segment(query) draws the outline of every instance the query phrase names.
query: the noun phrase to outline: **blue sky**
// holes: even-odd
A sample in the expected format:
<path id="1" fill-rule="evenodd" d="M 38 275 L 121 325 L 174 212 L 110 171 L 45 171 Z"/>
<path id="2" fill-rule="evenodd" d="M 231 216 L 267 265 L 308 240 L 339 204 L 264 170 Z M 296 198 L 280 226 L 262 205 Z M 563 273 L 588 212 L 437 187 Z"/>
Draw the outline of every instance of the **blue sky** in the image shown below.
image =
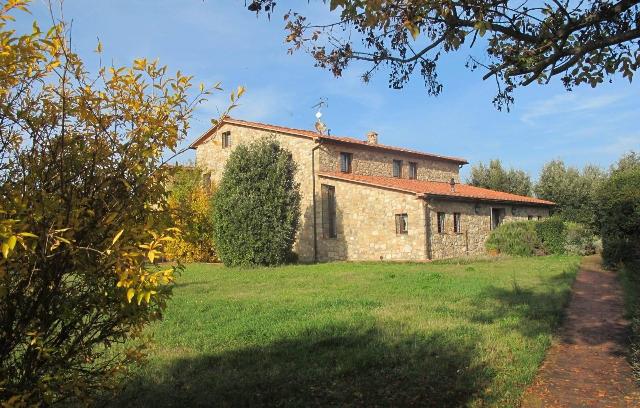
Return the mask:
<path id="1" fill-rule="evenodd" d="M 463 50 L 442 60 L 438 74 L 446 87 L 438 98 L 427 95 L 419 77 L 400 90 L 388 89 L 386 72 L 379 72 L 370 83 L 364 85 L 359 78 L 366 66 L 354 65 L 338 80 L 329 72 L 314 67 L 311 57 L 301 52 L 288 56 L 281 13 L 295 6 L 317 21 L 326 21 L 331 17 L 322 2 L 280 1 L 278 14 L 270 21 L 246 11 L 243 0 L 116 0 L 100 1 L 64 0 L 65 19 L 73 21 L 73 47 L 90 63 L 97 60 L 93 52 L 99 36 L 104 46 L 103 58 L 122 66 L 139 57 L 158 58 L 171 69 L 194 75 L 197 81 L 211 84 L 221 81 L 228 90 L 243 84 L 247 90 L 239 108 L 232 113 L 235 117 L 287 126 L 312 129 L 315 118 L 312 107 L 322 96 L 329 101 L 323 117 L 333 134 L 364 138 L 367 131 L 374 130 L 380 134 L 380 142 L 441 154 L 463 157 L 473 163 L 499 157 L 506 165 L 525 169 L 535 178 L 544 163 L 557 157 L 576 167 L 591 163 L 607 167 L 622 154 L 632 149 L 640 151 L 640 85 L 619 77 L 595 89 L 584 86 L 567 93 L 557 79 L 545 86 L 531 86 L 515 93 L 516 103 L 510 113 L 497 111 L 491 102 L 496 90 L 494 82 L 481 80 L 482 72 L 471 72 L 463 66 L 468 54 L 481 56 L 481 49 Z M 214 96 L 196 112 L 187 144 L 209 127 L 209 122 L 228 101 L 227 93 Z M 35 0 L 32 9 L 34 16 L 44 22 L 46 11 L 43 0 Z M 180 159 L 184 161 L 194 158 L 191 151 Z M 25 22 L 33 17 L 21 15 Z"/>

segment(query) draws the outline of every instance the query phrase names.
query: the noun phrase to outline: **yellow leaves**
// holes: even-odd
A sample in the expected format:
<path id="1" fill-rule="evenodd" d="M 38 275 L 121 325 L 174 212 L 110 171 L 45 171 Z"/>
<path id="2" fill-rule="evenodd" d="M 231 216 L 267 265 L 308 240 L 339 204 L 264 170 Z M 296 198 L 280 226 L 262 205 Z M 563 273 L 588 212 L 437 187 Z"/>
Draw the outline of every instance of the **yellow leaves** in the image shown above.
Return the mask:
<path id="1" fill-rule="evenodd" d="M 131 288 L 129 288 L 126 293 L 127 301 L 130 303 L 135 294 L 135 289 Z"/>
<path id="2" fill-rule="evenodd" d="M 121 229 L 115 236 L 112 241 L 112 244 L 110 245 L 114 245 L 119 239 L 123 233 L 124 231 L 124 229 Z"/>
<path id="3" fill-rule="evenodd" d="M 403 24 L 404 26 L 409 32 L 414 40 L 416 40 L 420 34 L 420 27 L 416 24 L 410 21 L 405 21 Z"/>
<path id="4" fill-rule="evenodd" d="M 100 40 L 99 39 L 95 50 L 93 51 L 99 54 L 101 54 L 103 50 L 103 48 L 102 44 Z"/>
<path id="5" fill-rule="evenodd" d="M 133 68 L 134 70 L 143 71 L 147 68 L 147 59 L 145 58 L 141 58 L 139 59 L 135 59 L 133 63 Z"/>

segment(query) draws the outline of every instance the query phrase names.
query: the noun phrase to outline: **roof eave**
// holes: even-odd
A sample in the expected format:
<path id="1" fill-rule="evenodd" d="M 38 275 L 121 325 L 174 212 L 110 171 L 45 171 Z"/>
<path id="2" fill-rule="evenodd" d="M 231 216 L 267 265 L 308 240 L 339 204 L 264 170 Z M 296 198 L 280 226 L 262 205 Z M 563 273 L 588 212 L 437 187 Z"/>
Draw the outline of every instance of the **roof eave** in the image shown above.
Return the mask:
<path id="1" fill-rule="evenodd" d="M 530 201 L 525 201 L 502 199 L 486 198 L 466 196 L 460 196 L 444 194 L 426 193 L 424 194 L 430 198 L 446 199 L 450 200 L 467 201 L 483 201 L 497 203 L 510 204 L 527 205 L 547 207 L 553 207 L 557 204 L 550 202 L 549 203 Z"/>

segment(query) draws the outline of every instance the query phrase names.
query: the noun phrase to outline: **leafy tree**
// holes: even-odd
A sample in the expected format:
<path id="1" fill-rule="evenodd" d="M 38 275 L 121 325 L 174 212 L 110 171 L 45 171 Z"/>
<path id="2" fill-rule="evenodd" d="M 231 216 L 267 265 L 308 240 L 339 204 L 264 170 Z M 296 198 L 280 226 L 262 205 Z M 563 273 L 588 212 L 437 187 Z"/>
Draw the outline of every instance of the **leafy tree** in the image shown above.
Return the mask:
<path id="1" fill-rule="evenodd" d="M 218 189 L 214 197 L 214 237 L 220 259 L 228 266 L 245 265 L 272 265 L 281 264 L 291 260 L 293 246 L 300 219 L 300 197 L 299 186 L 295 181 L 296 165 L 290 153 L 273 140 L 261 139 L 249 145 L 240 145 L 231 154 L 228 160 Z"/>
<path id="2" fill-rule="evenodd" d="M 203 171 L 196 167 L 179 166 L 171 177 L 170 194 L 168 200 L 168 205 L 173 223 L 181 232 L 175 240 L 167 243 L 167 248 L 177 260 L 184 262 L 215 262 L 217 258 L 214 247 L 212 213 L 212 194 L 215 187 L 203 185 Z"/>
<path id="3" fill-rule="evenodd" d="M 636 260 L 640 259 L 640 165 L 614 172 L 601 187 L 597 196 L 597 221 L 603 241 L 603 259 L 609 264 Z"/>
<path id="4" fill-rule="evenodd" d="M 468 183 L 475 186 L 527 196 L 531 195 L 532 187 L 531 179 L 527 173 L 522 170 L 518 170 L 511 168 L 508 170 L 504 169 L 500 160 L 496 159 L 491 161 L 487 167 L 482 163 L 472 166 L 471 173 Z"/>
<path id="5" fill-rule="evenodd" d="M 66 34 L 69 27 L 62 22 L 43 32 L 35 22 L 31 31 L 21 34 L 6 25 L 29 4 L 21 0 L 8 0 L 0 3 L 0 300 L 0 406 L 48 405 L 65 400 L 87 398 L 110 384 L 109 380 L 141 357 L 139 348 L 113 350 L 110 346 L 138 336 L 147 323 L 161 317 L 171 290 L 175 268 L 153 266 L 176 230 L 166 227 L 166 184 L 168 177 L 163 151 L 176 151 L 178 142 L 185 136 L 193 107 L 209 90 L 189 99 L 187 95 L 193 80 L 181 74 L 169 75 L 166 68 L 144 59 L 135 60 L 132 67 L 102 67 L 92 76 L 72 49 Z"/>
<path id="6" fill-rule="evenodd" d="M 619 171 L 624 171 L 633 168 L 640 167 L 640 155 L 634 151 L 631 151 L 621 157 L 616 164 L 611 167 L 611 172 L 613 173 Z"/>
<path id="7" fill-rule="evenodd" d="M 599 167 L 588 165 L 581 171 L 573 167 L 567 167 L 562 160 L 553 160 L 546 164 L 543 168 L 534 189 L 536 196 L 555 202 L 560 216 L 565 220 L 593 226 L 596 201 L 595 193 L 605 178 L 605 174 Z"/>
<path id="8" fill-rule="evenodd" d="M 622 0 L 614 1 L 590 0 L 578 2 L 556 1 L 533 4 L 506 0 L 494 1 L 472 1 L 464 0 L 442 1 L 415 0 L 411 1 L 396 0 L 386 1 L 330 0 L 329 8 L 337 11 L 337 20 L 328 22 L 310 21 L 299 11 L 290 11 L 285 15 L 287 35 L 285 40 L 291 44 L 290 50 L 305 49 L 314 57 L 317 66 L 329 69 L 338 77 L 352 61 L 363 61 L 371 65 L 362 77 L 366 81 L 382 66 L 390 67 L 389 86 L 400 89 L 416 73 L 422 77 L 429 94 L 436 95 L 442 91 L 437 68 L 443 54 L 458 51 L 463 47 L 481 48 L 482 55 L 469 57 L 467 66 L 473 69 L 481 67 L 484 72 L 483 79 L 494 78 L 498 84 L 498 92 L 494 102 L 499 108 L 513 101 L 512 93 L 515 88 L 533 83 L 545 83 L 558 75 L 567 89 L 585 82 L 594 87 L 618 72 L 630 80 L 640 64 L 639 37 L 640 8 L 637 0 Z M 248 2 L 248 10 L 273 14 L 276 0 L 254 0 Z"/>

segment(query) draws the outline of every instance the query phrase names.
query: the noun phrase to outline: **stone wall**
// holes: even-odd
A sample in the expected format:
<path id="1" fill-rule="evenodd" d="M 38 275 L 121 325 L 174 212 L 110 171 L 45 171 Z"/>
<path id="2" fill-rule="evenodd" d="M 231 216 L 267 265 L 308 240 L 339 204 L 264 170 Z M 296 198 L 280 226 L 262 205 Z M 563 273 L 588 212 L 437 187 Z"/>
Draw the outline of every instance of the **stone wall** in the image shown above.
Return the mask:
<path id="1" fill-rule="evenodd" d="M 429 222 L 430 240 L 428 244 L 428 251 L 433 259 L 439 259 L 473 255 L 480 255 L 486 253 L 484 244 L 491 231 L 491 208 L 503 208 L 505 212 L 504 222 L 520 220 L 527 220 L 530 215 L 535 218 L 549 216 L 549 210 L 543 207 L 520 205 L 510 205 L 429 199 L 427 209 Z M 437 218 L 437 212 L 445 212 L 445 226 L 444 233 L 438 233 Z M 454 233 L 454 216 L 456 212 L 461 214 L 461 233 Z"/>
<path id="2" fill-rule="evenodd" d="M 353 153 L 352 166 L 353 174 L 393 177 L 393 160 L 403 160 L 403 178 L 408 178 L 409 170 L 409 162 L 417 162 L 417 180 L 449 182 L 452 177 L 459 183 L 459 164 L 443 160 L 421 158 L 417 156 L 400 152 L 388 152 L 364 146 L 350 145 L 340 145 L 323 143 L 320 154 L 320 171 L 329 172 L 335 172 L 340 170 L 340 152 Z"/>
<path id="3" fill-rule="evenodd" d="M 300 184 L 301 200 L 301 213 L 300 228 L 294 248 L 302 262 L 309 262 L 313 260 L 313 248 L 312 171 L 311 151 L 315 144 L 310 138 L 228 124 L 223 124 L 216 132 L 196 148 L 196 164 L 211 174 L 211 183 L 218 184 L 222 176 L 226 162 L 234 148 L 241 144 L 246 144 L 264 137 L 272 138 L 278 141 L 282 147 L 289 150 L 297 165 L 297 179 Z M 231 146 L 227 148 L 222 148 L 221 134 L 227 131 L 231 132 Z"/>
<path id="4" fill-rule="evenodd" d="M 367 186 L 328 178 L 320 177 L 317 188 L 318 256 L 319 261 L 348 260 L 426 260 L 425 201 L 412 194 Z M 325 238 L 323 232 L 322 208 L 325 204 L 320 194 L 322 184 L 335 186 L 337 238 Z M 408 234 L 396 234 L 395 214 L 408 214 Z"/>

